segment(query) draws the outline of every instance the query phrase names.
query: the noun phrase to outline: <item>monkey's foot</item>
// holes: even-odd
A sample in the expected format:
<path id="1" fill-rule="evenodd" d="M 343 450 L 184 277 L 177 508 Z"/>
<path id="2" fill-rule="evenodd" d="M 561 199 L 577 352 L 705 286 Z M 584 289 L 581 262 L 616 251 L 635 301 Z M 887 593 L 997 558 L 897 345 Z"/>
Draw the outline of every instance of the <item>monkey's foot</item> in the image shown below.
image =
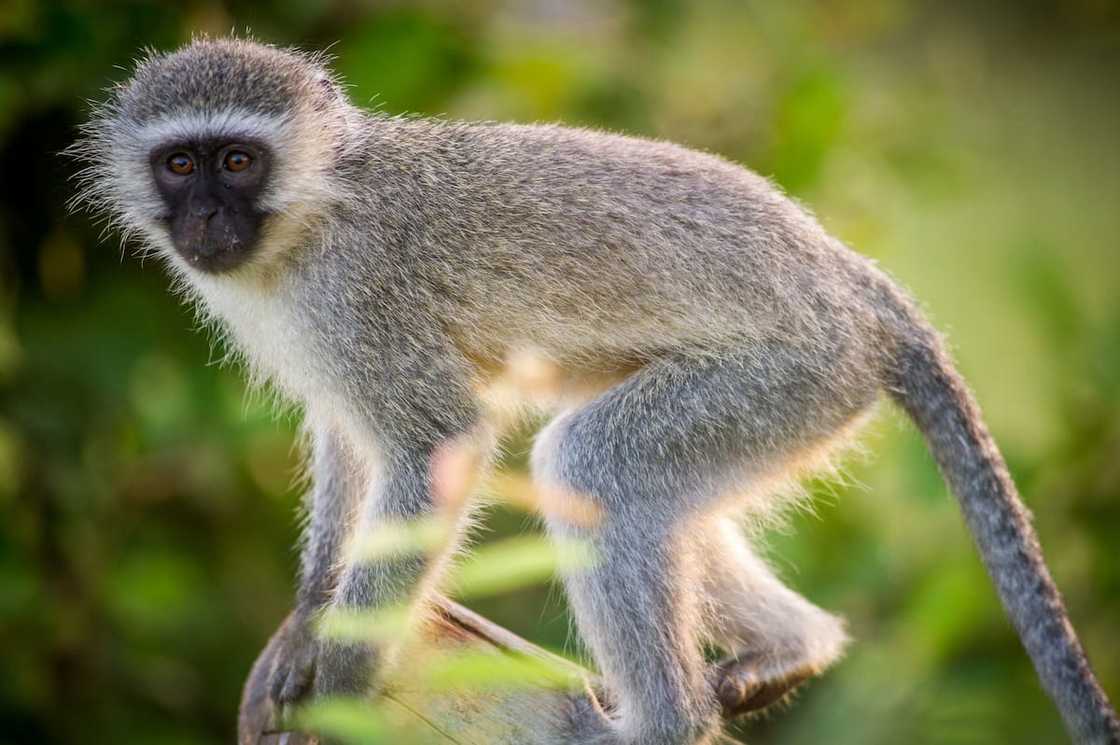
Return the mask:
<path id="1" fill-rule="evenodd" d="M 729 718 L 759 711 L 785 699 L 804 682 L 820 673 L 820 669 L 804 664 L 792 666 L 777 664 L 757 654 L 745 653 L 719 663 L 716 669 L 715 691 L 725 717 Z"/>

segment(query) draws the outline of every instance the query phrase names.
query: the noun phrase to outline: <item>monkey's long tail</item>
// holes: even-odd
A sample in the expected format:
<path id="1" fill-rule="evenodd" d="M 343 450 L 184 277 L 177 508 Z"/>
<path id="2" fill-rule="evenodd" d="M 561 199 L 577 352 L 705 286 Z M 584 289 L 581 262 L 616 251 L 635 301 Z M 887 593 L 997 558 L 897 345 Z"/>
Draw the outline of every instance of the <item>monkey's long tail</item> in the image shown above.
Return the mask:
<path id="1" fill-rule="evenodd" d="M 892 289 L 890 325 L 895 348 L 886 369 L 886 388 L 922 431 L 946 481 L 958 499 L 966 521 L 1003 604 L 1034 665 L 1044 689 L 1055 702 L 1074 741 L 1080 745 L 1120 745 L 1120 721 L 1094 675 L 1080 643 L 1070 623 L 1060 595 L 1048 571 L 1027 509 L 1022 503 L 1001 454 L 983 422 L 975 399 L 952 363 L 939 336 L 906 299 Z"/>

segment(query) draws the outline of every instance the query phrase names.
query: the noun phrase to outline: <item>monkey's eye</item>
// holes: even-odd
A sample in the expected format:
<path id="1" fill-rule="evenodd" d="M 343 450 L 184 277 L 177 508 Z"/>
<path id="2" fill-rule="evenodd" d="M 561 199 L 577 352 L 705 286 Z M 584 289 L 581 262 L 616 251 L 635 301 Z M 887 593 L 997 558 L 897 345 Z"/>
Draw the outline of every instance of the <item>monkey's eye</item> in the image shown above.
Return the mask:
<path id="1" fill-rule="evenodd" d="M 243 151 L 232 151 L 225 156 L 224 163 L 224 167 L 231 172 L 239 172 L 248 168 L 252 162 L 252 157 L 247 153 Z"/>
<path id="2" fill-rule="evenodd" d="M 194 163 L 192 158 L 186 153 L 180 152 L 172 155 L 168 158 L 167 165 L 168 169 L 174 173 L 180 175 L 187 175 L 194 171 Z"/>

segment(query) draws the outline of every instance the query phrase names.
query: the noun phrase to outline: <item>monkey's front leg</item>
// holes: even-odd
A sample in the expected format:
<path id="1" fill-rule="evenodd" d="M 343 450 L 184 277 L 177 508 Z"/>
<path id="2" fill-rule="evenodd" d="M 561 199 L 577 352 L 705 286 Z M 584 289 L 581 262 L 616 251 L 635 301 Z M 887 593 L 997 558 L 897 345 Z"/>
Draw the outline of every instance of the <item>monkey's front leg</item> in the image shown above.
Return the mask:
<path id="1" fill-rule="evenodd" d="M 330 600 L 337 576 L 338 554 L 353 522 L 353 514 L 369 478 L 365 467 L 344 437 L 333 427 L 309 425 L 311 444 L 310 474 L 312 485 L 307 497 L 307 523 L 301 555 L 300 580 L 296 603 L 271 675 L 271 697 L 278 708 L 294 704 L 310 692 L 319 646 L 315 625 L 319 613 Z"/>
<path id="2" fill-rule="evenodd" d="M 342 570 L 330 609 L 342 612 L 369 612 L 420 601 L 418 588 L 456 541 L 461 513 L 458 504 L 439 505 L 433 493 L 433 463 L 441 448 L 453 446 L 449 441 L 433 447 L 416 447 L 394 450 L 387 454 L 381 475 L 368 490 L 357 517 L 353 538 L 360 544 L 364 539 L 376 539 L 378 532 L 414 526 L 421 520 L 433 519 L 444 532 L 438 545 L 411 545 L 392 552 L 367 554 L 359 549 Z M 316 696 L 360 695 L 365 693 L 377 682 L 371 679 L 384 664 L 385 650 L 370 642 L 346 642 L 323 638 L 319 647 L 314 686 Z"/>
<path id="3" fill-rule="evenodd" d="M 371 461 L 367 482 L 362 485 L 347 539 L 353 539 L 358 550 L 341 552 L 341 564 L 326 612 L 364 613 L 416 602 L 424 579 L 454 542 L 461 511 L 459 503 L 441 505 L 433 491 L 433 467 L 438 456 L 469 443 L 482 449 L 487 442 L 468 364 L 413 305 L 395 308 L 392 287 L 377 296 L 377 308 L 334 306 L 325 322 L 341 325 L 323 330 L 347 338 L 337 359 L 327 360 L 331 372 L 329 387 L 339 405 L 334 410 L 347 418 L 346 431 L 361 462 Z M 316 696 L 359 695 L 368 692 L 386 657 L 379 644 L 322 638 L 316 644 L 313 691 Z M 391 552 L 361 551 L 362 543 L 377 539 L 379 531 L 412 527 L 425 518 L 435 518 L 448 529 L 442 546 L 416 545 Z"/>

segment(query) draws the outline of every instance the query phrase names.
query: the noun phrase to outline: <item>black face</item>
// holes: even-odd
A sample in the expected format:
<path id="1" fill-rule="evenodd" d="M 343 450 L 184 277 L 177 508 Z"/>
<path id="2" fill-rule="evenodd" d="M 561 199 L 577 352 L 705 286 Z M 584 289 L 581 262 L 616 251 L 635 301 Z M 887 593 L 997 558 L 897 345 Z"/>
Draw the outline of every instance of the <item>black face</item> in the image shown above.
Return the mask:
<path id="1" fill-rule="evenodd" d="M 209 140 L 177 144 L 158 148 L 151 153 L 151 163 L 157 187 L 167 207 L 164 217 L 176 249 L 191 266 L 206 272 L 218 273 L 238 267 L 250 257 L 256 245 L 260 226 L 266 214 L 258 205 L 269 172 L 270 162 L 268 149 L 258 143 Z"/>

